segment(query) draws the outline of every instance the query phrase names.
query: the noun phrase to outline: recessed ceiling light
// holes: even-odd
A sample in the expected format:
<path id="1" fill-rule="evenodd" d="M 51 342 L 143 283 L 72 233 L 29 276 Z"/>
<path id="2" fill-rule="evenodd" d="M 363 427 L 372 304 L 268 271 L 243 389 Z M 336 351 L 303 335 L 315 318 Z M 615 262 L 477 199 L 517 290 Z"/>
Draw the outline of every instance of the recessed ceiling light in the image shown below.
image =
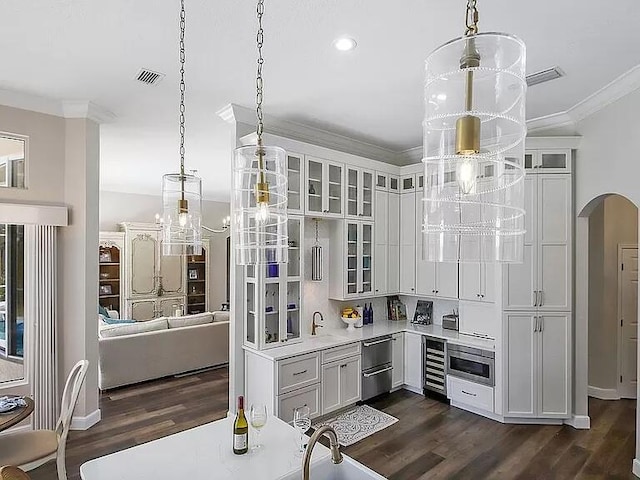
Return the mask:
<path id="1" fill-rule="evenodd" d="M 356 49 L 357 43 L 353 38 L 349 37 L 341 37 L 332 42 L 335 48 L 340 51 L 350 51 Z"/>

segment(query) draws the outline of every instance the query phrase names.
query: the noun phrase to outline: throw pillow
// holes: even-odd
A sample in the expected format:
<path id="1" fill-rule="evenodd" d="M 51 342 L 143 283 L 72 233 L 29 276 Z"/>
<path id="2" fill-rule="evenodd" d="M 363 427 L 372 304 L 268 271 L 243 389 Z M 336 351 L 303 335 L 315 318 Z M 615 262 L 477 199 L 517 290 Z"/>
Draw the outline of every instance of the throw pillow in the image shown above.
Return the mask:
<path id="1" fill-rule="evenodd" d="M 105 323 L 111 325 L 123 324 L 127 324 L 136 323 L 136 321 L 135 320 L 125 319 L 113 319 L 109 317 L 104 317 L 102 318 L 104 322 Z"/>
<path id="2" fill-rule="evenodd" d="M 110 318 L 109 314 L 106 308 L 101 305 L 99 305 L 98 308 L 98 313 L 106 318 Z"/>

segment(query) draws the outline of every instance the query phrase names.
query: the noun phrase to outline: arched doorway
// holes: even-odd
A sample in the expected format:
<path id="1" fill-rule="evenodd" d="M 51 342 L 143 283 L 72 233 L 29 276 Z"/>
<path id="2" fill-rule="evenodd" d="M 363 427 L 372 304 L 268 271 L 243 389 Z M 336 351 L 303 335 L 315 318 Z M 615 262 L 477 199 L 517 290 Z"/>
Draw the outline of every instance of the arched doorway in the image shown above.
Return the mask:
<path id="1" fill-rule="evenodd" d="M 606 193 L 591 199 L 579 213 L 576 220 L 575 271 L 575 297 L 574 358 L 574 412 L 589 414 L 592 408 L 594 415 L 598 408 L 609 401 L 632 396 L 627 391 L 620 395 L 620 378 L 625 338 L 629 339 L 627 358 L 627 377 L 629 366 L 636 368 L 632 373 L 634 378 L 638 369 L 638 350 L 637 346 L 638 330 L 637 297 L 638 289 L 637 276 L 624 279 L 620 273 L 624 247 L 631 247 L 632 256 L 627 252 L 626 260 L 636 264 L 624 267 L 637 270 L 638 216 L 637 205 L 624 196 L 612 193 Z M 630 289 L 634 309 L 627 324 L 626 337 L 620 324 L 619 308 L 622 300 L 629 303 L 629 298 L 620 298 L 622 281 L 632 282 L 632 286 L 627 285 L 627 296 Z M 633 438 L 637 437 L 639 417 L 636 400 L 620 400 L 629 408 L 636 411 L 636 430 L 626 447 L 632 448 Z M 632 469 L 637 476 L 640 472 L 637 447 Z"/>

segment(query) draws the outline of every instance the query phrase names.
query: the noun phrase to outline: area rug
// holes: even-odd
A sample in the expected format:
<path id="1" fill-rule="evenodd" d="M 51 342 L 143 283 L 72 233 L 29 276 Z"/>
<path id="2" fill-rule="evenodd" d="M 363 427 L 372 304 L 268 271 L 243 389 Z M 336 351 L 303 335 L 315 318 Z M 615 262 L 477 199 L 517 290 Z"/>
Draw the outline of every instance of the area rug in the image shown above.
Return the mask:
<path id="1" fill-rule="evenodd" d="M 367 405 L 360 405 L 344 412 L 335 417 L 320 421 L 312 426 L 315 429 L 325 425 L 329 425 L 336 431 L 340 445 L 347 447 L 379 431 L 385 429 L 399 420 L 392 416 Z"/>

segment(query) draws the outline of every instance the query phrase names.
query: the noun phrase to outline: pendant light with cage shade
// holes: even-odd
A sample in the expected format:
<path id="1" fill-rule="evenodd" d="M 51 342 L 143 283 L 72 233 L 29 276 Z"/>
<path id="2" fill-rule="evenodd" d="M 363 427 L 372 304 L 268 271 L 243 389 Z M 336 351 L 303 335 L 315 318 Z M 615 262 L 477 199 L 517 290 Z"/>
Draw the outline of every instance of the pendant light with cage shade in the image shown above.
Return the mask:
<path id="1" fill-rule="evenodd" d="M 466 31 L 464 36 L 454 39 L 433 51 L 426 60 L 424 138 L 425 183 L 423 205 L 423 256 L 425 260 L 442 262 L 505 263 L 522 263 L 524 248 L 524 140 L 526 135 L 525 108 L 526 87 L 525 70 L 525 44 L 515 36 L 501 33 L 478 33 L 477 0 L 468 0 L 466 11 Z"/>
<path id="2" fill-rule="evenodd" d="M 257 7 L 258 28 L 256 37 L 258 54 L 256 84 L 257 144 L 240 147 L 234 151 L 233 168 L 233 214 L 232 232 L 235 242 L 237 265 L 262 265 L 288 262 L 287 201 L 287 177 L 285 152 L 282 148 L 263 145 L 263 80 L 262 71 L 264 63 L 262 52 L 264 33 L 262 22 L 264 11 L 264 0 L 258 0 Z"/>
<path id="3" fill-rule="evenodd" d="M 186 87 L 184 75 L 185 71 L 185 37 L 186 17 L 184 0 L 181 0 L 180 19 L 180 40 L 179 44 L 180 66 L 180 105 L 179 109 L 180 143 L 179 151 L 180 157 L 180 168 L 178 173 L 164 174 L 162 185 L 163 208 L 162 225 L 162 255 L 200 255 L 202 251 L 202 190 L 201 179 L 195 174 L 185 173 L 185 95 Z"/>

